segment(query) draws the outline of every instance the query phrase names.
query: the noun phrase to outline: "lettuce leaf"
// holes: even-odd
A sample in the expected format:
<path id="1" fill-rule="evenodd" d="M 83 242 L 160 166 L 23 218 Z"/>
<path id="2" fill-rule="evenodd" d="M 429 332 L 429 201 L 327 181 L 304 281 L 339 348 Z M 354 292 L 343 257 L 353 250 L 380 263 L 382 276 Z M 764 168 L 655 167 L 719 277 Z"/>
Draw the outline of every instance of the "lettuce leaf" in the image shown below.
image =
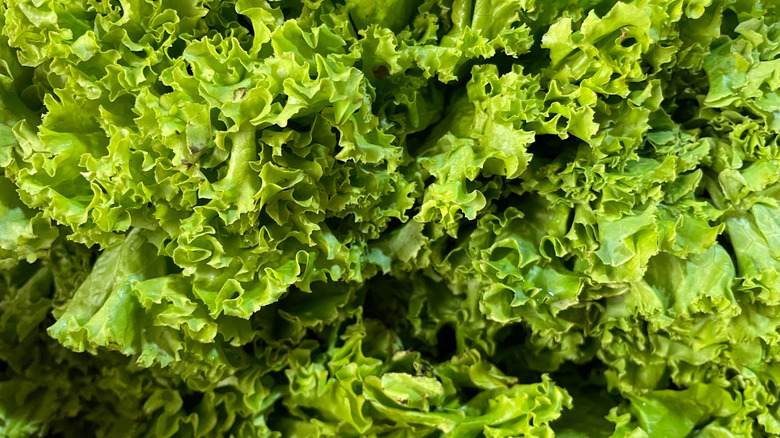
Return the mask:
<path id="1" fill-rule="evenodd" d="M 777 4 L 736 0 L 379 0 L 190 0 L 104 1 L 4 0 L 0 2 L 0 394 L 0 436 L 200 436 L 703 437 L 773 436 L 780 434 L 780 149 L 780 24 Z"/>

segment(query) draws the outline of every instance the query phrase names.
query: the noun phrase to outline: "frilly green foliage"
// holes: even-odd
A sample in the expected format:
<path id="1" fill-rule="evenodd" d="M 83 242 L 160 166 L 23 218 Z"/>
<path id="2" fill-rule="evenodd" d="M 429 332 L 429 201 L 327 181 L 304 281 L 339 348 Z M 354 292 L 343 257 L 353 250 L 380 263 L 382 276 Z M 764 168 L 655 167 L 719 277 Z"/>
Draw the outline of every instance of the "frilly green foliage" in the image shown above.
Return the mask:
<path id="1" fill-rule="evenodd" d="M 780 12 L 774 3 L 742 0 L 237 0 L 4 0 L 0 1 L 0 358 L 0 437 L 50 436 L 81 437 L 495 437 L 729 438 L 780 436 Z"/>

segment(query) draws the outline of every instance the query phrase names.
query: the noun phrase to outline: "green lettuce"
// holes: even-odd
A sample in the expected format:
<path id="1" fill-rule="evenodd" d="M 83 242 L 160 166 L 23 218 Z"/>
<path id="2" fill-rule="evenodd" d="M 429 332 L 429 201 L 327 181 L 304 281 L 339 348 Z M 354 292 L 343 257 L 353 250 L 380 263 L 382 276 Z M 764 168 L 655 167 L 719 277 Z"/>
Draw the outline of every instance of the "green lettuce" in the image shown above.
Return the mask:
<path id="1" fill-rule="evenodd" d="M 739 0 L 302 0 L 2 0 L 0 9 L 0 437 L 56 436 L 411 437 L 755 437 L 780 435 L 780 12 L 774 3 Z"/>

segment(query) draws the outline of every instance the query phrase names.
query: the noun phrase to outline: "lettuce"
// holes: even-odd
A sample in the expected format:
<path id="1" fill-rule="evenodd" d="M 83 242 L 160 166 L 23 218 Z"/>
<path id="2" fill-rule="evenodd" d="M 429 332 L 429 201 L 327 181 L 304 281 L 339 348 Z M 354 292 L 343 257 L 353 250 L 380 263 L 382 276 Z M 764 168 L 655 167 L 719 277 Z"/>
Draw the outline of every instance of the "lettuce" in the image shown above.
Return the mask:
<path id="1" fill-rule="evenodd" d="M 747 437 L 780 435 L 780 53 L 780 11 L 774 3 L 737 0 L 379 0 L 180 0 L 104 1 L 4 0 L 0 2 L 0 383 L 0 437 L 48 436 L 424 437 Z"/>

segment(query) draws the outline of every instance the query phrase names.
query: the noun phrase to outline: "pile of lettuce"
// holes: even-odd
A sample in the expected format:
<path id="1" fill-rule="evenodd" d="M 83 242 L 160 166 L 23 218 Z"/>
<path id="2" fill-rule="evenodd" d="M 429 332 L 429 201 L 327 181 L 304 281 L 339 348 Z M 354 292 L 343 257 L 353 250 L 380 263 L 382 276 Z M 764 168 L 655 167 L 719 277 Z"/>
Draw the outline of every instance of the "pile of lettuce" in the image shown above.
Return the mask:
<path id="1" fill-rule="evenodd" d="M 0 437 L 54 436 L 67 437 L 499 437 L 730 438 L 780 435 L 780 3 L 725 0 L 1 0 L 0 5 L 0 410 Z"/>

